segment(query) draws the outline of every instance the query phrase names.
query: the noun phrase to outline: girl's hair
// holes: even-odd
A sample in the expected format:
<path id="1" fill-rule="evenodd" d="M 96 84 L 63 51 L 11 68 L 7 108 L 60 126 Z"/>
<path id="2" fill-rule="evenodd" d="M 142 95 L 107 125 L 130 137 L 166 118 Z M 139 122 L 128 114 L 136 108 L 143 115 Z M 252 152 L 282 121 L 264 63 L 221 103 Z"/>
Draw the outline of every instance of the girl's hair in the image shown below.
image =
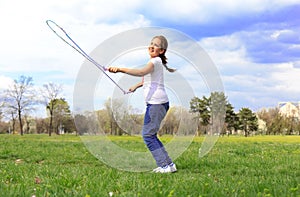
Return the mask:
<path id="1" fill-rule="evenodd" d="M 161 48 L 164 49 L 164 52 L 158 56 L 160 57 L 165 68 L 170 72 L 175 72 L 176 70 L 177 69 L 169 68 L 167 65 L 167 57 L 165 55 L 166 52 L 168 47 L 168 42 L 166 38 L 164 36 L 161 35 L 157 36 L 156 36 L 152 39 L 158 38 L 161 42 Z"/>

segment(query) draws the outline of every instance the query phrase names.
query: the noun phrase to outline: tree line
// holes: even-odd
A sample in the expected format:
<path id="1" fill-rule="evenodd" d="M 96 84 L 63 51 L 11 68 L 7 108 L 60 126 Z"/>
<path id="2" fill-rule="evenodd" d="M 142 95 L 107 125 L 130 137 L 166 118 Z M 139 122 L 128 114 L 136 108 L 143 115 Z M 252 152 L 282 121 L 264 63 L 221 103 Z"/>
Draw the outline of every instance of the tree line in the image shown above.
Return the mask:
<path id="1" fill-rule="evenodd" d="M 59 96 L 62 91 L 62 86 L 51 82 L 43 85 L 43 87 L 35 90 L 32 77 L 20 76 L 19 78 L 14 80 L 12 85 L 3 91 L 0 95 L 0 133 L 13 133 L 17 132 L 22 135 L 25 133 L 48 133 L 50 137 L 53 132 L 58 134 L 65 129 L 69 131 L 74 129 L 70 108 L 67 102 L 64 98 L 60 98 Z M 48 116 L 47 118 L 33 118 L 32 115 L 41 105 L 47 110 Z"/>
<path id="2" fill-rule="evenodd" d="M 69 105 L 65 99 L 60 96 L 63 90 L 61 85 L 53 83 L 44 84 L 39 90 L 34 89 L 33 81 L 32 77 L 21 76 L 13 82 L 13 84 L 1 93 L 0 102 L 0 133 L 20 133 L 21 135 L 29 133 L 47 133 L 50 137 L 52 134 L 75 133 L 80 135 L 89 134 L 97 134 L 102 133 L 112 135 L 133 135 L 140 134 L 143 122 L 144 115 L 139 113 L 131 106 L 128 108 L 122 101 L 109 99 L 104 104 L 104 109 L 91 112 L 85 112 L 82 114 L 72 114 Z M 195 122 L 197 127 L 196 135 L 227 135 L 240 134 L 246 136 L 261 134 L 271 135 L 284 134 L 290 135 L 295 134 L 300 135 L 300 125 L 297 117 L 287 117 L 279 113 L 278 108 L 263 109 L 255 113 L 250 109 L 245 107 L 236 112 L 223 92 L 212 92 L 209 96 L 195 97 L 191 99 L 189 109 L 174 106 L 170 108 L 166 117 L 160 130 L 160 134 L 178 135 L 181 123 L 192 124 L 189 121 Z M 32 117 L 32 114 L 42 105 L 47 112 L 47 118 Z M 195 130 L 184 130 L 179 134 L 189 135 L 195 135 Z"/>

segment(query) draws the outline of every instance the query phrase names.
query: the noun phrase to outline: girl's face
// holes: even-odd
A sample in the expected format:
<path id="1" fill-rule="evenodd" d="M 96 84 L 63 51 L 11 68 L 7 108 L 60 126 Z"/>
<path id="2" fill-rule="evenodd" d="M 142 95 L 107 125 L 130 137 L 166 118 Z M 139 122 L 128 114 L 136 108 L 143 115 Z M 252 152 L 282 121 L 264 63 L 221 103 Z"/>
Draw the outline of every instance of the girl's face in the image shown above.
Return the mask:
<path id="1" fill-rule="evenodd" d="M 154 38 L 151 42 L 148 48 L 148 52 L 151 57 L 152 58 L 157 57 L 164 52 L 164 49 L 161 48 L 161 40 L 158 38 Z"/>

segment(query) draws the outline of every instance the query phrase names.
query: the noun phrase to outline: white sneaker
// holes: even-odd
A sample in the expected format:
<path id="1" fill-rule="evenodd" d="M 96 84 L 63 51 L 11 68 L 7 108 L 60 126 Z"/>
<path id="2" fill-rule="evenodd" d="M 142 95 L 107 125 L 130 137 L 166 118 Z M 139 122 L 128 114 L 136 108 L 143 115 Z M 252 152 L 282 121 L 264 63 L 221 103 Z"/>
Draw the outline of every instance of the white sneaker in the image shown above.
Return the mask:
<path id="1" fill-rule="evenodd" d="M 170 163 L 172 164 L 163 167 L 159 167 L 154 169 L 153 172 L 158 173 L 172 173 L 177 171 L 176 166 L 174 163 Z"/>
<path id="2" fill-rule="evenodd" d="M 155 173 L 159 171 L 161 167 L 158 167 L 152 170 L 154 171 L 151 172 L 155 172 Z"/>
<path id="3" fill-rule="evenodd" d="M 155 169 L 154 170 L 155 173 L 171 173 L 171 169 L 169 165 L 163 167 L 159 167 Z"/>
<path id="4" fill-rule="evenodd" d="M 176 165 L 174 163 L 170 163 L 172 164 L 169 164 L 170 169 L 172 173 L 177 171 Z"/>

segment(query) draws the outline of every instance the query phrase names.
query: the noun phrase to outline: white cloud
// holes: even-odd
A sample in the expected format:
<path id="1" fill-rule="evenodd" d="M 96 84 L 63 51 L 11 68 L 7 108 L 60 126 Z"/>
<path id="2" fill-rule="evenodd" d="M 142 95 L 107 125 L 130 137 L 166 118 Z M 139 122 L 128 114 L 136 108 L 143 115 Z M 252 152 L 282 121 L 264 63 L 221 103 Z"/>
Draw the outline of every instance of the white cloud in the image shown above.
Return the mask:
<path id="1" fill-rule="evenodd" d="M 247 58 L 247 52 L 244 45 L 242 41 L 239 37 L 233 34 L 233 35 L 214 37 L 205 38 L 199 41 L 199 45 L 204 48 L 204 49 L 209 55 L 216 65 L 222 74 L 226 74 L 240 72 L 244 72 L 250 67 L 254 68 L 255 65 L 250 65 L 252 64 Z M 251 72 L 253 70 L 248 70 L 249 72 L 248 74 L 252 74 Z"/>
<path id="2" fill-rule="evenodd" d="M 275 88 L 277 91 L 283 94 L 286 94 L 292 98 L 296 98 L 299 99 L 298 95 L 300 94 L 300 82 L 299 78 L 300 74 L 300 70 L 299 68 L 295 68 L 292 63 L 283 63 L 285 64 L 280 64 L 276 66 L 276 70 L 271 74 L 272 80 L 273 81 L 277 82 Z"/>
<path id="3" fill-rule="evenodd" d="M 13 84 L 13 79 L 10 79 L 12 78 L 6 76 L 0 75 L 0 82 L 1 80 L 0 86 L 0 90 L 2 90 L 6 89 Z"/>
<path id="4" fill-rule="evenodd" d="M 248 57 L 249 55 L 245 49 L 245 42 L 241 38 L 238 32 L 228 36 L 224 36 L 202 39 L 199 43 L 208 53 L 217 66 L 221 73 L 221 77 L 225 86 L 225 90 L 230 102 L 233 102 L 236 107 L 250 107 L 256 109 L 266 106 L 270 107 L 271 106 L 275 107 L 277 103 L 283 100 L 299 100 L 300 88 L 300 81 L 298 80 L 300 75 L 300 70 L 297 66 L 300 62 L 276 63 L 255 63 Z"/>

